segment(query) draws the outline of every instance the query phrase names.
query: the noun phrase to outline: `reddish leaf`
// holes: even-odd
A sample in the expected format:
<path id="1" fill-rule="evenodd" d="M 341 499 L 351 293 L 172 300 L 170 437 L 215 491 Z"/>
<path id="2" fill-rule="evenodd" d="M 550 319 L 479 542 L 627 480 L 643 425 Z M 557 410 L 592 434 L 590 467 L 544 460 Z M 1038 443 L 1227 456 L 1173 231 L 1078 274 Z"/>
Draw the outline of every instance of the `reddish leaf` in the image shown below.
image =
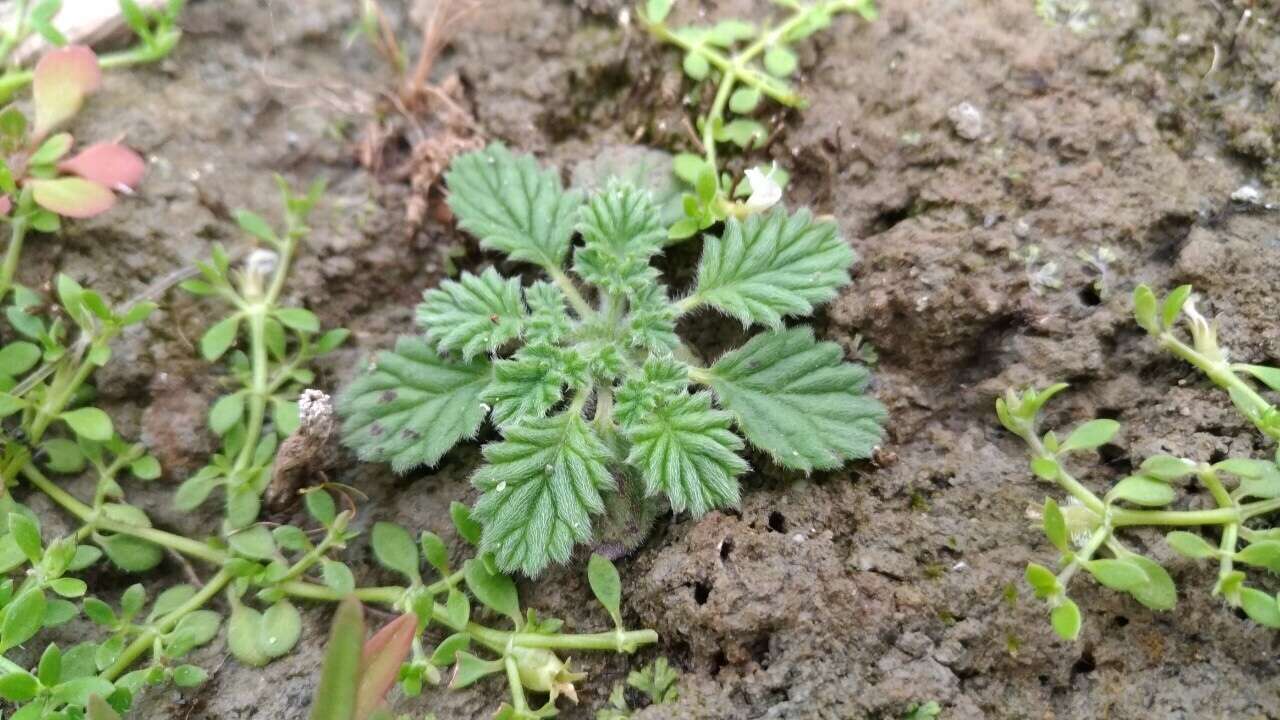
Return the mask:
<path id="1" fill-rule="evenodd" d="M 417 634 L 417 616 L 412 613 L 406 613 L 384 627 L 365 643 L 362 659 L 362 671 L 357 703 L 356 720 L 364 720 L 370 717 L 382 703 L 385 696 L 397 680 L 400 666 L 410 654 L 413 641 Z"/>
<path id="2" fill-rule="evenodd" d="M 145 163 L 139 155 L 125 146 L 114 143 L 96 143 L 89 146 L 71 158 L 59 164 L 59 169 L 116 190 L 132 190 L 139 184 L 145 171 Z"/>
<path id="3" fill-rule="evenodd" d="M 33 76 L 33 87 L 36 120 L 34 132 L 36 138 L 41 138 L 50 130 L 76 114 L 83 103 L 84 97 L 97 89 L 101 82 L 101 72 L 96 55 L 86 46 L 74 45 L 52 50 L 44 55 L 36 65 Z"/>
<path id="4" fill-rule="evenodd" d="M 12 207 L 12 199 L 8 196 L 0 196 L 0 215 L 8 215 Z"/>
<path id="5" fill-rule="evenodd" d="M 353 596 L 348 596 L 339 605 L 333 621 L 330 637 L 322 667 L 321 678 L 311 707 L 310 720 L 352 720 L 356 705 L 360 671 L 361 646 L 365 631 L 362 606 Z"/>
<path id="6" fill-rule="evenodd" d="M 104 212 L 114 206 L 115 198 L 109 189 L 102 185 L 77 177 L 63 177 L 49 180 L 34 180 L 27 183 L 33 189 L 33 198 L 38 205 L 59 215 L 72 218 L 87 218 Z"/>

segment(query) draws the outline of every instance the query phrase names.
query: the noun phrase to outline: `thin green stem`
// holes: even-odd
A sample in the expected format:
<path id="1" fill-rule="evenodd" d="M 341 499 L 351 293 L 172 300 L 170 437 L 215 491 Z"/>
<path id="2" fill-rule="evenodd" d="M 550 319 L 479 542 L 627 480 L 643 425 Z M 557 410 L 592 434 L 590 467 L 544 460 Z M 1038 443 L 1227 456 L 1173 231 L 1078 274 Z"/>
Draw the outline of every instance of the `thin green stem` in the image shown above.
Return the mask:
<path id="1" fill-rule="evenodd" d="M 723 114 L 734 84 L 738 77 L 736 69 L 730 69 L 724 70 L 716 96 L 703 124 L 702 137 L 706 161 L 709 167 L 716 171 L 716 185 L 718 189 L 720 182 L 717 161 L 716 140 L 714 134 L 717 119 L 723 120 Z"/>
<path id="2" fill-rule="evenodd" d="M 1234 401 L 1247 406 L 1242 408 L 1248 418 L 1261 432 L 1275 440 L 1280 440 L 1280 428 L 1267 426 L 1259 422 L 1273 406 L 1262 397 L 1250 384 L 1235 373 L 1230 364 L 1224 360 L 1208 357 L 1182 341 L 1170 331 L 1163 331 L 1157 339 L 1161 347 L 1194 366 L 1207 376 L 1212 382 L 1228 391 Z"/>
<path id="3" fill-rule="evenodd" d="M 1079 568 L 1088 562 L 1100 547 L 1105 543 L 1112 533 L 1111 527 L 1104 525 L 1095 530 L 1086 544 L 1079 552 L 1073 554 L 1071 561 L 1058 575 L 1058 580 L 1061 587 L 1065 588 Z"/>
<path id="4" fill-rule="evenodd" d="M 616 631 L 587 634 L 563 635 L 549 635 L 525 633 L 517 633 L 512 636 L 511 641 L 522 647 L 570 650 L 609 650 L 619 652 L 626 652 L 627 648 L 657 642 L 658 636 L 655 630 L 641 630 L 620 632 Z"/>
<path id="5" fill-rule="evenodd" d="M 9 57 L 16 45 L 24 39 L 27 33 L 26 25 L 27 21 L 29 0 L 16 0 L 14 15 L 14 24 L 11 32 L 5 32 L 0 38 L 0 62 L 9 65 Z"/>
<path id="6" fill-rule="evenodd" d="M 250 350 L 252 374 L 252 384 L 248 391 L 248 404 L 249 416 L 244 443 L 237 458 L 233 472 L 236 476 L 249 468 L 258 445 L 263 425 L 266 407 L 269 364 L 265 334 L 265 316 L 268 305 L 262 304 L 249 313 Z"/>
<path id="7" fill-rule="evenodd" d="M 0 302 L 4 299 L 12 288 L 17 267 L 21 254 L 28 226 L 26 216 L 19 215 L 14 217 L 11 222 L 10 241 L 4 259 L 3 264 L 0 268 Z"/>
<path id="8" fill-rule="evenodd" d="M 173 629 L 183 617 L 203 607 L 231 582 L 233 576 L 224 569 L 220 571 L 193 596 L 173 611 L 153 624 L 151 628 L 141 634 L 123 650 L 114 663 L 100 674 L 106 680 L 114 680 L 124 673 L 134 662 L 152 646 L 157 638 Z"/>

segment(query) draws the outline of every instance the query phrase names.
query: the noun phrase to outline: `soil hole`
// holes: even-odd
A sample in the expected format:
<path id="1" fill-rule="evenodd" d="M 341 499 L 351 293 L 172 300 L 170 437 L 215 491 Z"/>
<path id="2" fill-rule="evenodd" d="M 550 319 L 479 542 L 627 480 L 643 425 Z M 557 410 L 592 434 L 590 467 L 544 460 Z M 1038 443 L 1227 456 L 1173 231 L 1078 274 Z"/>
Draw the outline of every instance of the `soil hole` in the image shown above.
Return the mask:
<path id="1" fill-rule="evenodd" d="M 1087 306 L 1097 306 L 1102 303 L 1102 299 L 1097 289 L 1092 283 L 1079 290 L 1079 297 L 1082 303 Z"/>
<path id="2" fill-rule="evenodd" d="M 1096 666 L 1096 662 L 1090 650 L 1085 650 L 1080 657 L 1074 664 L 1072 670 L 1072 675 L 1088 674 L 1095 670 Z"/>
<path id="3" fill-rule="evenodd" d="M 727 561 L 732 553 L 733 547 L 733 539 L 727 536 L 720 544 L 719 555 L 722 561 Z"/>
<path id="4" fill-rule="evenodd" d="M 1124 627 L 1128 625 L 1130 621 L 1127 617 L 1123 616 L 1119 616 L 1115 618 L 1114 623 L 1118 627 Z"/>
<path id="5" fill-rule="evenodd" d="M 768 527 L 771 531 L 779 533 L 786 533 L 786 519 L 784 515 L 776 510 L 770 513 L 767 521 Z"/>
<path id="6" fill-rule="evenodd" d="M 767 669 L 770 664 L 770 638 L 766 636 L 753 641 L 748 648 L 752 659 L 758 664 L 761 669 Z"/>
<path id="7" fill-rule="evenodd" d="M 694 586 L 694 600 L 699 605 L 705 605 L 708 600 L 712 587 L 710 583 L 702 582 L 697 582 Z"/>
<path id="8" fill-rule="evenodd" d="M 1105 464 L 1126 473 L 1132 470 L 1132 462 L 1126 450 L 1118 445 L 1110 444 L 1105 444 L 1098 448 L 1099 455 Z"/>

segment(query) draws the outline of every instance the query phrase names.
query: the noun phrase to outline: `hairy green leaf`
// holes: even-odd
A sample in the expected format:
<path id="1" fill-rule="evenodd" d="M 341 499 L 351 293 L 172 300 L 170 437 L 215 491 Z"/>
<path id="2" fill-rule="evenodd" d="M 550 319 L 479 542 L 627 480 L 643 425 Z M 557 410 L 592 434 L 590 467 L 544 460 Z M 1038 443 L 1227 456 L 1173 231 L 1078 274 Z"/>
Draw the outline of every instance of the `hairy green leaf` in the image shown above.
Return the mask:
<path id="1" fill-rule="evenodd" d="M 576 273 L 586 281 L 611 294 L 631 294 L 653 284 L 659 273 L 650 264 L 651 257 L 659 253 L 666 238 L 666 230 L 658 221 L 658 216 L 648 192 L 615 180 L 610 182 L 604 190 L 595 194 L 581 207 L 577 227 L 585 244 L 575 252 L 573 266 Z"/>
<path id="2" fill-rule="evenodd" d="M 650 357 L 641 368 L 626 377 L 616 393 L 615 415 L 624 429 L 643 421 L 653 413 L 662 399 L 684 392 L 689 382 L 689 367 L 669 356 Z"/>
<path id="3" fill-rule="evenodd" d="M 573 352 L 557 347 L 544 344 L 528 345 L 510 359 L 496 361 L 493 367 L 494 379 L 484 392 L 482 399 L 493 406 L 493 420 L 499 427 L 542 417 L 561 400 L 564 385 L 580 388 L 586 384 L 586 366 L 582 358 Z"/>
<path id="4" fill-rule="evenodd" d="M 521 334 L 525 312 L 518 278 L 505 279 L 492 268 L 488 268 L 478 276 L 465 271 L 458 281 L 446 280 L 438 288 L 427 291 L 417 310 L 417 318 L 427 340 L 442 354 L 459 353 L 467 361 L 484 352 L 492 353 Z"/>
<path id="5" fill-rule="evenodd" d="M 344 441 L 365 461 L 390 462 L 394 470 L 401 472 L 420 465 L 434 465 L 444 453 L 461 439 L 473 437 L 486 413 L 479 399 L 491 378 L 491 365 L 483 360 L 463 363 L 443 359 L 422 339 L 403 335 L 398 341 L 394 351 L 380 353 L 373 370 L 354 381 L 339 400 L 338 407 L 344 418 Z"/>
<path id="6" fill-rule="evenodd" d="M 712 409 L 710 394 L 702 392 L 693 395 L 683 394 L 669 397 L 643 419 L 628 429 L 625 436 L 633 444 L 626 462 L 639 470 L 648 496 L 666 493 L 674 512 L 689 511 L 697 517 L 715 508 L 736 505 L 739 500 L 737 476 L 748 470 L 748 464 L 736 454 L 743 448 L 743 443 L 730 429 L 732 418 L 729 413 Z"/>
<path id="7" fill-rule="evenodd" d="M 482 246 L 506 253 L 513 259 L 537 264 L 549 269 L 559 269 L 567 255 L 580 201 L 578 193 L 564 191 L 556 170 L 543 170 L 531 156 L 513 154 L 502 145 L 494 143 L 481 150 L 462 155 L 454 159 L 445 177 L 449 191 L 448 204 L 458 219 L 460 226 L 480 239 Z"/>
<path id="8" fill-rule="evenodd" d="M 835 343 L 815 341 L 811 328 L 803 327 L 758 335 L 739 349 L 722 356 L 705 374 L 722 407 L 731 412 L 749 441 L 767 452 L 782 466 L 806 471 L 837 468 L 849 459 L 868 458 L 881 440 L 884 407 L 864 392 L 870 375 L 865 368 L 842 362 L 843 352 Z"/>
<path id="9" fill-rule="evenodd" d="M 753 215 L 743 222 L 730 217 L 721 238 L 707 237 L 694 292 L 685 305 L 710 304 L 746 324 L 757 323 L 777 329 L 785 316 L 806 316 L 812 313 L 814 306 L 831 300 L 838 289 L 850 281 L 849 270 L 855 260 L 854 251 L 838 236 L 835 224 L 829 221 L 816 221 L 806 209 L 790 215 L 778 208 L 768 213 Z"/>
<path id="10" fill-rule="evenodd" d="M 550 561 L 566 562 L 575 543 L 587 541 L 591 535 L 591 515 L 604 511 L 600 490 L 611 490 L 615 484 L 607 468 L 608 449 L 578 413 L 567 413 L 508 427 L 504 441 L 483 448 L 487 464 L 472 479 L 483 494 L 474 507 L 474 516 L 484 524 L 480 550 L 493 552 L 500 570 L 507 572 L 518 570 L 535 577 Z"/>

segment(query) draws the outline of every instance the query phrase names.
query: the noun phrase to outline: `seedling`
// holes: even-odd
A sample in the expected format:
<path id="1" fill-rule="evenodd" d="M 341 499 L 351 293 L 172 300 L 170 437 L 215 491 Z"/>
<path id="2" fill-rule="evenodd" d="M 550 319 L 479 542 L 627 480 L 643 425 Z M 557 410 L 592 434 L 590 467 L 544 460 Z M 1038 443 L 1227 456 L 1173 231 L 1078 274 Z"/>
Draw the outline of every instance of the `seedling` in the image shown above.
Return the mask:
<path id="1" fill-rule="evenodd" d="M 1025 574 L 1036 595 L 1049 604 L 1053 629 L 1066 640 L 1078 638 L 1082 623 L 1079 607 L 1067 594 L 1070 581 L 1082 570 L 1106 587 L 1131 594 L 1139 603 L 1156 610 L 1172 610 L 1177 599 L 1176 586 L 1166 570 L 1153 560 L 1133 550 L 1116 535 L 1120 529 L 1136 527 L 1179 528 L 1166 533 L 1165 540 L 1174 551 L 1193 560 L 1211 560 L 1217 564 L 1217 580 L 1213 592 L 1263 626 L 1280 628 L 1280 609 L 1275 595 L 1246 584 L 1248 577 L 1241 566 L 1280 572 L 1280 530 L 1266 525 L 1263 518 L 1280 508 L 1280 468 L 1275 459 L 1233 457 L 1217 461 L 1161 455 L 1145 459 L 1134 474 L 1121 480 L 1100 496 L 1073 475 L 1066 463 L 1073 453 L 1087 452 L 1110 442 L 1121 427 L 1117 421 L 1104 418 L 1083 423 L 1062 438 L 1053 430 L 1040 434 L 1037 418 L 1047 401 L 1068 386 L 1058 383 L 1042 390 L 1010 391 L 995 404 L 1002 425 L 1028 443 L 1033 473 L 1068 493 L 1064 505 L 1049 497 L 1037 514 L 1047 537 L 1059 554 L 1058 572 L 1036 563 L 1030 563 Z M 1226 392 L 1239 413 L 1269 439 L 1280 440 L 1280 411 L 1260 394 L 1255 383 L 1280 391 L 1280 368 L 1229 362 L 1227 350 L 1218 344 L 1215 325 L 1197 311 L 1190 286 L 1177 287 L 1161 303 L 1145 284 L 1134 292 L 1135 319 L 1161 348 L 1190 363 Z M 1194 480 L 1206 490 L 1215 507 L 1201 510 L 1171 509 L 1179 496 L 1178 485 Z M 1213 529 L 1218 537 L 1207 539 L 1193 528 Z"/>
<path id="2" fill-rule="evenodd" d="M 5 68 L 0 74 L 0 102 L 5 100 L 34 80 L 35 74 L 21 67 L 15 51 L 29 38 L 36 34 L 54 48 L 68 47 L 68 40 L 55 26 L 54 20 L 62 8 L 62 0 L 18 0 L 11 5 L 15 8 L 8 27 L 0 29 L 0 64 Z M 181 37 L 181 30 L 177 24 L 186 0 L 168 0 L 163 7 L 152 10 L 143 9 L 135 0 L 119 0 L 121 15 L 139 40 L 133 47 L 103 55 L 100 64 L 103 69 L 127 67 L 132 65 L 156 62 L 168 56 L 176 46 Z"/>
<path id="3" fill-rule="evenodd" d="M 839 13 L 856 12 L 869 22 L 878 16 L 873 0 L 820 0 L 812 3 L 799 0 L 773 0 L 788 12 L 776 24 L 759 27 L 743 20 L 724 20 L 713 26 L 671 27 L 666 23 L 675 0 L 647 0 L 637 12 L 641 22 L 657 40 L 677 46 L 683 53 L 682 70 L 697 85 L 709 80 L 718 83 L 710 108 L 695 119 L 702 154 L 682 153 L 674 158 L 674 171 L 693 190 L 682 199 L 685 217 L 672 224 L 667 233 L 671 240 L 686 239 L 729 217 L 743 217 L 766 210 L 778 201 L 789 176 L 776 166 L 751 167 L 737 183 L 722 166 L 717 147 L 728 143 L 746 151 L 763 145 L 769 132 L 757 118 L 765 97 L 787 108 L 803 108 L 806 103 L 787 79 L 796 73 L 799 63 L 794 44 L 828 27 Z"/>
<path id="4" fill-rule="evenodd" d="M 0 300 L 10 292 L 27 231 L 56 232 L 60 226 L 59 217 L 88 218 L 106 211 L 116 203 L 116 192 L 130 193 L 140 183 L 146 166 L 141 158 L 127 147 L 113 142 L 96 142 L 65 160 L 75 141 L 68 132 L 52 133 L 74 117 L 85 101 L 100 85 L 101 73 L 97 57 L 85 46 L 72 46 L 51 51 L 40 59 L 33 74 L 34 124 L 29 127 L 26 116 L 13 105 L 0 111 L 0 200 L 0 215 L 5 215 L 10 225 L 10 241 L 0 274 Z"/>
<path id="5" fill-rule="evenodd" d="M 852 459 L 868 457 L 880 441 L 884 409 L 864 392 L 871 375 L 863 367 L 845 362 L 839 345 L 817 341 L 809 327 L 784 328 L 784 317 L 806 317 L 848 283 L 854 254 L 831 223 L 802 210 L 728 219 L 721 237 L 707 237 L 695 285 L 685 297 L 672 299 L 651 263 L 667 238 L 647 193 L 618 181 L 586 199 L 561 187 L 558 173 L 541 169 L 532 158 L 495 145 L 457 158 L 447 175 L 450 205 L 462 227 L 480 238 L 481 245 L 540 268 L 548 279 L 526 284 L 490 268 L 428 291 L 418 309 L 421 336 L 404 336 L 339 398 L 346 442 L 366 461 L 390 462 L 397 472 L 435 463 L 460 439 L 473 437 L 488 415 L 504 437 L 484 448 L 485 465 L 472 478 L 482 493 L 474 513 L 483 528 L 480 550 L 493 553 L 499 570 L 537 576 L 550 562 L 566 563 L 575 545 L 593 540 L 593 517 L 604 514 L 638 522 L 655 497 L 664 497 L 674 511 L 698 514 L 739 502 L 738 476 L 748 469 L 734 426 L 783 467 L 807 471 L 837 468 Z M 767 329 L 708 366 L 676 334 L 676 322 L 703 308 Z M 590 287 L 593 303 L 566 271 L 565 264 Z"/>
<path id="6" fill-rule="evenodd" d="M 680 674 L 671 667 L 665 657 L 661 657 L 637 671 L 630 672 L 625 683 L 615 683 L 609 698 L 609 707 L 597 711 L 595 720 L 630 720 L 634 711 L 629 705 L 626 698 L 625 687 L 629 686 L 644 696 L 650 705 L 657 705 L 675 702 L 679 696 L 677 684 Z"/>

